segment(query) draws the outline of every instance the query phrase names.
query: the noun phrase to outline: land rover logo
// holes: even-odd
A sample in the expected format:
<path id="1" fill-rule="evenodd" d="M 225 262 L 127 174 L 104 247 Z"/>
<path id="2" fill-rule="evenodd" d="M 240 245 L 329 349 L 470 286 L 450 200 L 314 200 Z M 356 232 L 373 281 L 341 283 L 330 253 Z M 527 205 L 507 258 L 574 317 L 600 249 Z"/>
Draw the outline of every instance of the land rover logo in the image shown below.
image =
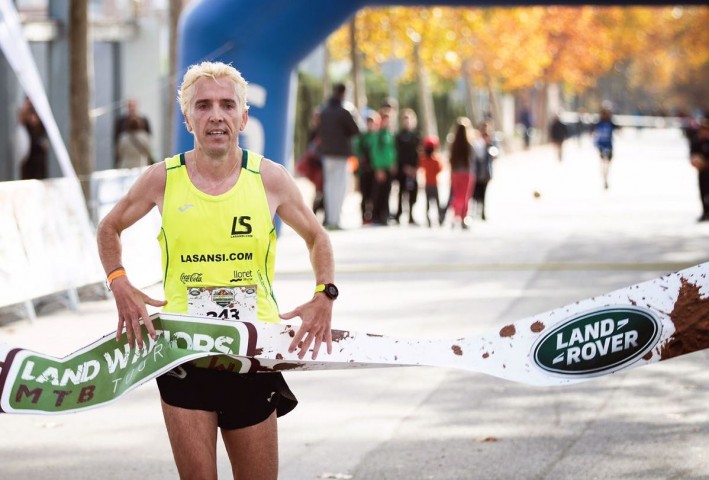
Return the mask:
<path id="1" fill-rule="evenodd" d="M 635 307 L 607 307 L 602 309 L 595 310 L 570 319 L 552 330 L 537 341 L 532 350 L 535 364 L 547 372 L 577 377 L 582 376 L 595 376 L 605 372 L 618 370 L 624 365 L 634 362 L 653 348 L 661 335 L 661 323 L 648 311 Z"/>

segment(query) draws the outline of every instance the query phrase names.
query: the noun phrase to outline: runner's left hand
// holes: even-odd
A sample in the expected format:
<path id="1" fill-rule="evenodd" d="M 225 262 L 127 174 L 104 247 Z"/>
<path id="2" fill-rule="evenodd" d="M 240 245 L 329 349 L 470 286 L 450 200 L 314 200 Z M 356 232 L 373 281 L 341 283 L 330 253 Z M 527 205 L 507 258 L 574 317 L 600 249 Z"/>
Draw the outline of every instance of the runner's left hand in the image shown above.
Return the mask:
<path id="1" fill-rule="evenodd" d="M 308 302 L 299 306 L 292 311 L 280 314 L 280 319 L 287 320 L 296 317 L 300 317 L 302 322 L 289 347 L 290 354 L 299 348 L 298 356 L 301 360 L 313 344 L 312 355 L 312 360 L 316 359 L 322 343 L 326 343 L 328 355 L 332 353 L 332 344 L 331 321 L 333 301 L 323 294 L 317 294 Z"/>

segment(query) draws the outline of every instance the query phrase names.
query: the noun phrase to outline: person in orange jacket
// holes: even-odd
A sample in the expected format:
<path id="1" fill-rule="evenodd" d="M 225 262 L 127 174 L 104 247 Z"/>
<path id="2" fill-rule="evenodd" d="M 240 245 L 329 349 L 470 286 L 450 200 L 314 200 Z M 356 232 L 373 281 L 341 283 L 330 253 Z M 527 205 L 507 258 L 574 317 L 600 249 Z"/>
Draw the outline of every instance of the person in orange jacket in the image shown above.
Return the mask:
<path id="1" fill-rule="evenodd" d="M 422 141 L 423 152 L 420 156 L 419 163 L 419 168 L 424 172 L 425 180 L 426 210 L 426 217 L 429 227 L 433 226 L 429 213 L 431 204 L 435 205 L 436 209 L 435 212 L 438 216 L 438 224 L 442 225 L 444 217 L 444 213 L 441 208 L 438 191 L 438 175 L 442 169 L 441 163 L 437 151 L 440 142 L 436 136 L 428 136 Z"/>

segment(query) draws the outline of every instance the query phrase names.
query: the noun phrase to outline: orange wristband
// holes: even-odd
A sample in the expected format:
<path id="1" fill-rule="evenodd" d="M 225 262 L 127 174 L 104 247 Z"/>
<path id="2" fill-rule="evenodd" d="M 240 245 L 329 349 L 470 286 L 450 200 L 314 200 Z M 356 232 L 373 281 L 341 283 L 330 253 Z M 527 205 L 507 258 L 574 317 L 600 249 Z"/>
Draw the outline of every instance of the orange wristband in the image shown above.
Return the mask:
<path id="1" fill-rule="evenodd" d="M 107 277 L 107 283 L 109 288 L 114 280 L 122 276 L 126 276 L 126 270 L 122 267 L 120 267 L 110 272 Z"/>

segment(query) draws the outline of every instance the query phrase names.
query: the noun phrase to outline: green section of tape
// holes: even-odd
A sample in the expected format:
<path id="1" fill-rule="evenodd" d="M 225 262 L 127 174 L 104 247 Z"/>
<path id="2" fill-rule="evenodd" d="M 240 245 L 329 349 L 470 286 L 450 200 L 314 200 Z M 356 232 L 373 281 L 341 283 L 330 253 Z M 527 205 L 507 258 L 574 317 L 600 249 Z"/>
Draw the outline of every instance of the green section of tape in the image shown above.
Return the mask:
<path id="1" fill-rule="evenodd" d="M 247 343 L 234 324 L 216 324 L 155 318 L 153 323 L 158 333 L 156 341 L 151 339 L 143 326 L 144 349 L 130 349 L 124 335 L 120 342 L 109 336 L 61 360 L 37 354 L 20 352 L 13 362 L 13 374 L 5 380 L 4 390 L 10 392 L 2 409 L 12 411 L 65 412 L 89 408 L 113 401 L 139 385 L 186 361 L 200 358 L 204 367 L 211 363 L 208 357 L 217 353 L 238 354 L 242 345 Z M 240 372 L 243 364 L 237 359 L 229 358 L 229 369 Z M 225 364 L 222 359 L 221 363 L 212 361 L 221 367 Z"/>

